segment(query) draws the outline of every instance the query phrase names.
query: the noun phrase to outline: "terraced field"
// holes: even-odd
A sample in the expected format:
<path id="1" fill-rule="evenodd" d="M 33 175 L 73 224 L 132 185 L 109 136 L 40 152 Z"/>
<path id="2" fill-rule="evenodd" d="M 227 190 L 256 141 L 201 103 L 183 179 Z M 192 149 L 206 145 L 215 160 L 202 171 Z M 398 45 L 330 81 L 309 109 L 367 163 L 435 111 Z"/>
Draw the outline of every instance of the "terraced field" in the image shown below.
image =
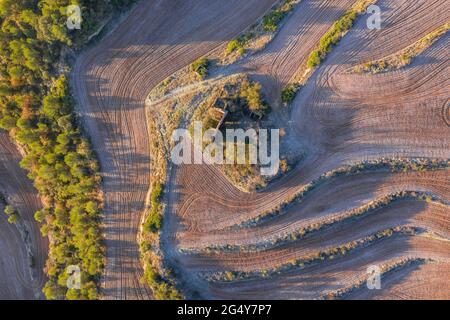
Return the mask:
<path id="1" fill-rule="evenodd" d="M 433 298 L 450 299 L 450 285 L 446 278 L 450 264 L 450 129 L 447 111 L 450 88 L 448 55 L 450 38 L 447 33 L 401 69 L 374 74 L 353 72 L 355 66 L 380 59 L 400 51 L 450 21 L 448 3 L 442 0 L 396 1 L 376 1 L 382 12 L 382 29 L 368 30 L 365 15 L 359 16 L 350 30 L 312 73 L 288 108 L 280 105 L 281 89 L 304 74 L 306 61 L 329 28 L 358 1 L 354 0 L 302 0 L 284 22 L 271 42 L 258 53 L 240 59 L 228 72 L 247 73 L 252 80 L 260 82 L 272 108 L 271 120 L 287 130 L 293 147 L 307 151 L 304 159 L 288 173 L 258 192 L 246 193 L 233 186 L 217 167 L 210 165 L 184 165 L 171 167 L 166 188 L 164 217 L 161 235 L 161 248 L 165 263 L 173 269 L 182 291 L 188 298 L 223 299 L 301 299 L 346 298 L 360 299 Z M 150 90 L 167 77 L 196 59 L 219 48 L 261 17 L 275 1 L 271 0 L 228 1 L 212 0 L 186 1 L 141 1 L 106 38 L 80 56 L 74 68 L 72 83 L 80 113 L 99 156 L 103 174 L 104 212 L 104 232 L 107 250 L 106 270 L 102 281 L 103 297 L 107 299 L 145 299 L 153 294 L 140 280 L 142 271 L 137 239 L 150 185 L 149 141 L 144 102 Z M 368 290 L 365 285 L 368 266 L 378 265 L 383 273 L 381 290 Z"/>
<path id="2" fill-rule="evenodd" d="M 38 224 L 33 217 L 35 212 L 41 208 L 41 203 L 36 191 L 30 184 L 25 171 L 19 167 L 20 154 L 6 132 L 0 130 L 0 192 L 6 199 L 8 204 L 12 205 L 18 213 L 19 217 L 15 224 L 11 224 L 7 221 L 8 217 L 3 213 L 5 205 L 0 203 L 0 250 L 1 254 L 0 259 L 0 299 L 31 299 L 42 298 L 41 290 L 45 280 L 43 268 L 47 257 L 47 241 L 41 236 Z"/>

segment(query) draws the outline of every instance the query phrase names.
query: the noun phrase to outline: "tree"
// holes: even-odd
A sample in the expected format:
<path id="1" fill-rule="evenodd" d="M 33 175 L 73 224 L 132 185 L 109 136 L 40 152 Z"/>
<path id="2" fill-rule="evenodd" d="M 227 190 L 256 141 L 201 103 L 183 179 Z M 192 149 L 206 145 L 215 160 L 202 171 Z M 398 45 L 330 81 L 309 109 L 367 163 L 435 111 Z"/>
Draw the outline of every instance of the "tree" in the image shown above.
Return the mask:
<path id="1" fill-rule="evenodd" d="M 263 102 L 261 96 L 261 85 L 258 83 L 250 83 L 246 81 L 242 84 L 240 96 L 244 98 L 246 102 L 248 108 L 251 112 L 260 116 L 264 115 L 265 111 L 267 111 L 267 106 Z"/>
<path id="2" fill-rule="evenodd" d="M 317 66 L 321 63 L 321 59 L 318 51 L 316 50 L 314 50 L 310 55 L 307 61 L 307 64 L 308 68 L 313 68 Z"/>

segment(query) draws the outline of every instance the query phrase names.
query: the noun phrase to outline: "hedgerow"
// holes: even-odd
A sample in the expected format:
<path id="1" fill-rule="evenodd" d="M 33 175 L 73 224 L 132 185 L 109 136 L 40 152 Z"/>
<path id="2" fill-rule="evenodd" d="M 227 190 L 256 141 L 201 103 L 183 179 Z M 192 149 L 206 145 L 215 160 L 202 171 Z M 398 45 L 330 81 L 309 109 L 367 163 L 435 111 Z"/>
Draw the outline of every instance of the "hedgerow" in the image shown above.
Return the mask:
<path id="1" fill-rule="evenodd" d="M 291 84 L 289 85 L 288 85 L 282 89 L 281 96 L 282 101 L 284 104 L 288 104 L 293 101 L 296 95 L 298 89 L 297 86 Z"/>
<path id="2" fill-rule="evenodd" d="M 261 22 L 256 24 L 237 38 L 231 40 L 228 44 L 226 50 L 226 54 L 228 55 L 236 51 L 238 54 L 240 56 L 244 54 L 246 49 L 246 45 L 251 41 L 249 40 L 255 39 L 258 35 L 271 33 L 273 34 L 278 28 L 281 23 L 288 14 L 292 11 L 294 7 L 300 0 L 283 0 L 278 2 L 279 3 L 272 7 L 270 11 L 264 15 Z"/>
<path id="3" fill-rule="evenodd" d="M 331 50 L 333 46 L 337 45 L 342 38 L 348 30 L 352 27 L 357 16 L 362 13 L 365 12 L 366 8 L 369 4 L 375 2 L 372 0 L 360 0 L 347 12 L 336 21 L 333 24 L 329 30 L 321 37 L 318 48 L 312 51 L 307 61 L 308 68 L 313 68 L 319 65 L 324 60 L 327 55 Z"/>
<path id="4" fill-rule="evenodd" d="M 209 60 L 203 57 L 194 61 L 190 66 L 191 71 L 195 72 L 201 79 L 205 78 L 208 74 L 208 68 L 210 63 Z"/>
<path id="5" fill-rule="evenodd" d="M 161 183 L 155 183 L 152 188 L 151 199 L 151 208 L 148 216 L 144 224 L 144 232 L 157 232 L 161 227 L 161 207 L 160 198 L 162 194 L 163 189 Z"/>
<path id="6" fill-rule="evenodd" d="M 216 282 L 227 282 L 251 279 L 264 278 L 270 277 L 278 274 L 292 270 L 300 270 L 311 265 L 320 263 L 326 260 L 332 260 L 350 254 L 354 253 L 363 248 L 394 236 L 409 235 L 409 236 L 419 234 L 424 231 L 419 228 L 408 226 L 398 226 L 391 228 L 385 229 L 359 239 L 355 240 L 333 247 L 326 248 L 323 250 L 309 254 L 307 256 L 297 259 L 295 259 L 271 268 L 252 271 L 234 271 L 205 272 L 201 274 L 207 281 Z"/>

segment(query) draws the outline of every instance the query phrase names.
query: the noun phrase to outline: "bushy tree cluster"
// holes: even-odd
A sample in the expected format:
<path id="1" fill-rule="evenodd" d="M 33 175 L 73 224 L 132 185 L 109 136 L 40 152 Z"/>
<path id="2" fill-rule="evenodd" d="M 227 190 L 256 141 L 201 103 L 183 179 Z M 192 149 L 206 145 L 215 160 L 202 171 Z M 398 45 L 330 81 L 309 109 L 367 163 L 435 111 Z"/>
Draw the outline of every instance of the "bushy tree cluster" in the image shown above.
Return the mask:
<path id="1" fill-rule="evenodd" d="M 254 82 L 244 81 L 241 86 L 240 96 L 243 98 L 247 107 L 250 112 L 257 115 L 261 118 L 268 110 L 268 106 L 264 103 L 261 92 L 261 86 L 258 82 Z"/>
<path id="2" fill-rule="evenodd" d="M 150 251 L 151 251 L 152 244 L 144 241 L 141 245 L 143 256 L 145 263 L 145 268 L 143 277 L 143 281 L 151 288 L 155 299 L 162 300 L 178 300 L 182 298 L 181 294 L 177 290 L 171 277 L 162 275 L 157 264 L 151 257 Z M 157 236 L 161 228 L 161 221 L 162 209 L 161 198 L 163 194 L 163 185 L 159 182 L 154 182 L 152 186 L 151 199 L 151 208 L 147 218 L 143 225 L 143 231 L 145 236 L 148 237 Z"/>
<path id="3" fill-rule="evenodd" d="M 284 0 L 286 1 L 280 3 L 279 5 L 275 7 L 268 13 L 263 17 L 263 30 L 267 32 L 273 32 L 277 30 L 278 26 L 280 23 L 285 17 L 293 8 L 295 4 L 295 0 Z"/>
<path id="4" fill-rule="evenodd" d="M 20 164 L 28 173 L 43 200 L 44 208 L 36 213 L 35 218 L 43 224 L 41 231 L 50 238 L 49 253 L 46 269 L 49 279 L 43 290 L 48 299 L 96 299 L 98 282 L 103 266 L 103 253 L 99 224 L 101 204 L 99 193 L 100 178 L 98 165 L 89 143 L 80 130 L 80 126 L 74 114 L 66 76 L 61 74 L 60 52 L 63 47 L 82 43 L 98 25 L 100 21 L 116 7 L 130 4 L 133 0 L 97 1 L 51 0 L 0 0 L 0 128 L 6 129 L 26 153 Z M 66 9 L 71 3 L 81 6 L 82 20 L 82 30 L 69 30 L 66 25 Z M 81 270 L 82 284 L 81 289 L 68 289 L 66 283 L 69 275 L 66 271 L 68 265 L 78 265 Z"/>

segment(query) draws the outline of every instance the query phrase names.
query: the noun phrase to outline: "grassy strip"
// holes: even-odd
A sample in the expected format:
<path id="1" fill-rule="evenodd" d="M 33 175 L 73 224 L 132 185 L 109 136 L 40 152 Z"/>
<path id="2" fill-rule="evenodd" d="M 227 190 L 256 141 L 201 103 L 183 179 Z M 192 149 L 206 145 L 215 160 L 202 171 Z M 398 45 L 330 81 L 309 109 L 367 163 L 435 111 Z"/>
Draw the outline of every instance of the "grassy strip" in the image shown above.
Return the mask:
<path id="1" fill-rule="evenodd" d="M 1 193 L 0 194 L 0 205 L 4 206 L 4 215 L 5 213 L 8 217 L 8 222 L 12 224 L 15 224 L 17 220 L 18 216 L 17 210 L 11 205 L 8 204 L 5 196 Z"/>
<path id="2" fill-rule="evenodd" d="M 210 61 L 207 58 L 203 57 L 202 57 L 193 62 L 190 66 L 191 71 L 196 73 L 200 79 L 204 79 L 208 74 L 208 69 L 210 65 Z"/>
<path id="3" fill-rule="evenodd" d="M 287 105 L 291 103 L 294 99 L 298 91 L 299 87 L 298 85 L 294 84 L 289 84 L 283 88 L 281 94 L 281 99 L 284 105 Z"/>
<path id="4" fill-rule="evenodd" d="M 261 23 L 258 24 L 238 37 L 234 39 L 229 42 L 226 48 L 226 56 L 234 52 L 237 52 L 239 56 L 244 54 L 247 46 L 250 41 L 263 34 L 272 34 L 276 32 L 281 23 L 285 18 L 293 9 L 300 0 L 281 0 L 277 5 L 273 6 L 271 10 L 267 14 L 263 16 Z"/>
<path id="5" fill-rule="evenodd" d="M 374 74 L 402 68 L 412 62 L 412 59 L 420 54 L 448 32 L 450 29 L 450 24 L 446 23 L 408 47 L 394 54 L 381 59 L 365 63 L 365 64 L 354 67 L 353 71 L 358 73 L 369 72 Z"/>
<path id="6" fill-rule="evenodd" d="M 329 30 L 321 37 L 318 48 L 312 51 L 307 61 L 308 68 L 314 68 L 320 65 L 320 64 L 326 57 L 328 53 L 332 50 L 333 46 L 337 45 L 345 34 L 350 30 L 354 23 L 358 15 L 364 13 L 369 5 L 375 2 L 374 0 L 360 0 L 348 11 L 336 21 L 333 24 Z"/>
<path id="7" fill-rule="evenodd" d="M 178 300 L 184 298 L 178 290 L 170 270 L 164 267 L 161 257 L 160 242 L 160 236 L 164 207 L 162 200 L 164 192 L 164 184 L 167 174 L 167 163 L 164 153 L 164 140 L 158 129 L 158 120 L 155 113 L 149 114 L 149 110 L 146 110 L 152 144 L 151 147 L 151 166 L 153 185 L 152 183 L 150 198 L 150 209 L 146 218 L 142 225 L 142 230 L 139 238 L 141 259 L 144 267 L 144 274 L 141 280 L 150 287 L 156 300 Z"/>
<path id="8" fill-rule="evenodd" d="M 359 218 L 361 218 L 381 209 L 387 207 L 394 202 L 402 200 L 412 200 L 443 203 L 446 201 L 440 199 L 436 196 L 424 192 L 406 191 L 401 191 L 380 198 L 360 207 L 354 209 L 344 214 L 335 217 L 328 220 L 319 222 L 303 227 L 288 234 L 281 235 L 277 237 L 254 244 L 238 246 L 239 245 L 212 246 L 201 249 L 185 249 L 181 252 L 194 253 L 205 252 L 209 253 L 214 252 L 256 252 L 269 249 L 310 236 L 311 234 L 329 229 L 335 226 L 339 223 L 347 223 Z"/>
<path id="9" fill-rule="evenodd" d="M 394 272 L 400 269 L 405 268 L 412 265 L 418 265 L 422 264 L 433 261 L 429 259 L 417 258 L 406 258 L 392 264 L 386 265 L 380 268 L 381 273 L 380 275 L 382 278 L 386 276 L 390 273 Z M 329 300 L 334 299 L 343 299 L 349 295 L 353 292 L 363 288 L 367 285 L 368 278 L 364 278 L 359 281 L 351 286 L 345 288 L 330 292 L 322 296 L 321 299 L 325 299 Z"/>
<path id="10" fill-rule="evenodd" d="M 98 286 L 104 263 L 104 249 L 101 242 L 99 217 L 102 205 L 100 187 L 99 164 L 75 114 L 66 76 L 68 69 L 60 54 L 67 47 L 81 46 L 96 27 L 98 22 L 110 14 L 115 9 L 132 1 L 120 0 L 113 5 L 107 0 L 85 1 L 44 0 L 39 2 L 31 1 L 3 1 L 0 7 L 0 76 L 0 127 L 7 130 L 26 153 L 20 164 L 26 169 L 41 197 L 44 208 L 35 214 L 36 220 L 42 223 L 41 233 L 50 239 L 49 254 L 45 269 L 49 278 L 42 291 L 48 299 L 97 299 Z M 80 30 L 70 31 L 66 25 L 65 7 L 71 4 L 80 4 L 83 17 Z M 68 277 L 67 268 L 72 265 L 79 266 L 81 273 L 81 289 L 67 289 Z"/>
<path id="11" fill-rule="evenodd" d="M 441 169 L 450 167 L 450 160 L 426 159 L 419 159 L 384 159 L 376 161 L 367 161 L 348 166 L 338 168 L 325 173 L 305 186 L 293 196 L 274 208 L 262 213 L 256 217 L 242 222 L 238 225 L 230 228 L 237 228 L 250 227 L 264 222 L 274 217 L 284 213 L 290 205 L 301 203 L 307 195 L 319 186 L 328 180 L 335 177 L 353 175 L 362 172 L 374 171 L 378 170 L 396 172 L 420 171 Z"/>
<path id="12" fill-rule="evenodd" d="M 252 271 L 232 271 L 218 272 L 211 274 L 202 274 L 209 281 L 231 282 L 231 281 L 261 278 L 265 278 L 295 269 L 303 269 L 308 266 L 314 264 L 319 263 L 327 259 L 332 260 L 366 247 L 377 242 L 391 237 L 395 235 L 412 235 L 422 232 L 418 229 L 413 227 L 395 227 L 380 231 L 372 235 L 356 240 L 347 243 L 339 246 L 330 248 L 326 250 L 315 253 L 303 258 L 293 260 L 276 267 L 267 269 Z"/>

